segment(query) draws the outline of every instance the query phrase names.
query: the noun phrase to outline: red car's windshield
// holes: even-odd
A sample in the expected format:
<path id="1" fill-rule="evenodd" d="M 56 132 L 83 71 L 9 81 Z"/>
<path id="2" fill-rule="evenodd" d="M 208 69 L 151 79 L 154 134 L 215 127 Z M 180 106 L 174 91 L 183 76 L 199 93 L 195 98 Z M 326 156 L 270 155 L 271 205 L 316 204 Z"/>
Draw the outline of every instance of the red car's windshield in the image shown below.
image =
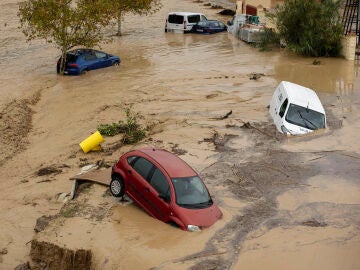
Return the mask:
<path id="1" fill-rule="evenodd" d="M 173 178 L 172 181 L 175 190 L 176 198 L 176 203 L 180 206 L 186 208 L 206 208 L 212 205 L 213 203 L 209 194 L 205 186 L 201 180 L 197 175 L 193 177 L 179 178 Z"/>

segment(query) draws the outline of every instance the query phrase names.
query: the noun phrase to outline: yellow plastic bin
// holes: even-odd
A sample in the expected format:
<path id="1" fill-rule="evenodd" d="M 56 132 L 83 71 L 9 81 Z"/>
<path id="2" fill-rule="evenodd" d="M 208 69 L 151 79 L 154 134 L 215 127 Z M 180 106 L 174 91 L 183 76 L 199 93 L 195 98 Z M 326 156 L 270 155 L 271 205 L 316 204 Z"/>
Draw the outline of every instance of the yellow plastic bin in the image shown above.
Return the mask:
<path id="1" fill-rule="evenodd" d="M 103 142 L 104 140 L 99 131 L 97 131 L 84 140 L 79 144 L 84 153 L 88 153 L 90 151 L 96 151 L 101 150 L 101 148 L 99 144 Z"/>

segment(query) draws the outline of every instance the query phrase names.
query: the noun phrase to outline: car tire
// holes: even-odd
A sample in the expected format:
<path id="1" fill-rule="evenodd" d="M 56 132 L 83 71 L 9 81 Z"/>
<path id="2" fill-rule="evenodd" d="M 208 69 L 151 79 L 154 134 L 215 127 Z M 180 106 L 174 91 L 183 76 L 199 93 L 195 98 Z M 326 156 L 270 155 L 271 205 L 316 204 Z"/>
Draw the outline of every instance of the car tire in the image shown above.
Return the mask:
<path id="1" fill-rule="evenodd" d="M 115 197 L 120 197 L 124 196 L 125 192 L 125 186 L 123 180 L 120 176 L 114 175 L 110 183 L 110 193 Z"/>
<path id="2" fill-rule="evenodd" d="M 115 61 L 113 65 L 115 66 L 119 66 L 121 64 L 119 63 L 121 62 Z"/>
<path id="3" fill-rule="evenodd" d="M 80 72 L 81 75 L 85 75 L 88 71 L 89 70 L 85 69 Z"/>

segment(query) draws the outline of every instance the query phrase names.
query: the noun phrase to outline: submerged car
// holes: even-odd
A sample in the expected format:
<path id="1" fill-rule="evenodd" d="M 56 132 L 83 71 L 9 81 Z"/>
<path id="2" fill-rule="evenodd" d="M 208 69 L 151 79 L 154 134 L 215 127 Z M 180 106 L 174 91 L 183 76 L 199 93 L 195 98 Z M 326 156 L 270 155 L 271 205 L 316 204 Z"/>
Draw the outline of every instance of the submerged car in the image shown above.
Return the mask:
<path id="1" fill-rule="evenodd" d="M 227 31 L 227 26 L 223 23 L 221 21 L 215 20 L 208 20 L 204 21 L 200 21 L 193 26 L 192 31 L 192 32 L 197 33 L 208 34 L 219 33 L 217 32 Z"/>
<path id="2" fill-rule="evenodd" d="M 165 150 L 154 148 L 143 148 L 131 151 L 121 156 L 117 163 L 113 166 L 110 185 L 110 192 L 116 197 L 128 196 L 153 217 L 170 224 L 176 225 L 184 230 L 193 231 L 198 231 L 205 227 L 209 227 L 222 217 L 222 213 L 213 201 L 204 183 L 199 176 L 190 166 L 177 156 Z"/>
<path id="3" fill-rule="evenodd" d="M 100 51 L 91 49 L 78 49 L 67 52 L 65 65 L 64 74 L 73 75 L 77 75 L 82 74 L 88 71 L 96 69 L 103 68 L 115 65 L 119 65 L 121 61 L 119 57 L 117 56 Z M 62 57 L 60 57 L 57 63 L 57 73 L 60 73 L 60 68 Z"/>
<path id="4" fill-rule="evenodd" d="M 284 134 L 297 135 L 308 133 L 318 129 L 326 129 L 326 116 L 325 111 L 317 94 L 313 90 L 300 85 L 285 81 L 282 81 L 276 89 L 272 97 L 269 108 L 270 115 L 273 119 L 278 131 Z"/>
<path id="5" fill-rule="evenodd" d="M 185 12 L 172 12 L 167 15 L 167 16 L 165 24 L 165 32 L 171 32 L 186 33 L 191 32 L 192 29 L 195 24 L 200 21 L 204 21 L 207 20 L 206 16 L 205 15 L 201 13 Z"/>

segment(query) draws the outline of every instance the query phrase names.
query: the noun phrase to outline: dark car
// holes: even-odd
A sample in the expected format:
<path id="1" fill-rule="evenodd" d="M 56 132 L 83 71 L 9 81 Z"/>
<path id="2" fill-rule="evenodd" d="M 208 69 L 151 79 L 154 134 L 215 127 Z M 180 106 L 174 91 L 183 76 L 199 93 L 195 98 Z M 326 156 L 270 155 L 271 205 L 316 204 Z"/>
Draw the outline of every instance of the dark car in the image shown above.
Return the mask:
<path id="1" fill-rule="evenodd" d="M 67 52 L 66 59 L 66 63 L 65 67 L 64 74 L 73 75 L 79 75 L 91 70 L 107 67 L 120 64 L 121 60 L 118 56 L 112 55 L 101 51 L 90 49 L 78 49 Z M 62 60 L 61 56 L 57 63 L 57 73 L 60 73 L 60 65 Z"/>
<path id="2" fill-rule="evenodd" d="M 184 230 L 193 231 L 197 231 L 204 227 L 209 227 L 222 217 L 222 213 L 219 208 L 215 205 L 209 194 L 208 190 L 198 174 L 186 163 L 181 159 L 168 151 L 155 148 L 141 148 L 127 153 L 120 157 L 119 161 L 112 167 L 112 179 L 110 183 L 110 191 L 114 197 L 122 197 L 125 193 L 150 215 L 164 222 L 176 225 Z"/>
<path id="3" fill-rule="evenodd" d="M 192 31 L 192 32 L 197 33 L 207 34 L 211 34 L 219 32 L 226 31 L 227 30 L 227 26 L 223 23 L 221 21 L 215 20 L 208 20 L 204 21 L 200 21 L 195 25 L 193 26 Z"/>

